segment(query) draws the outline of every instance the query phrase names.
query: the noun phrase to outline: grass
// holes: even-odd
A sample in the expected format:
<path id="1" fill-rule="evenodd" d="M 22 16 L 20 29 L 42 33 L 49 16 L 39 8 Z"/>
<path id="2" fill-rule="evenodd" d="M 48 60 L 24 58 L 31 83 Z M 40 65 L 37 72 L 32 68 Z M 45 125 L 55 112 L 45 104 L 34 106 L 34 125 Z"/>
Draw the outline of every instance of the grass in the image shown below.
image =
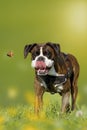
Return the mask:
<path id="1" fill-rule="evenodd" d="M 5 107 L 6 108 L 2 107 L 0 109 L 0 130 L 65 130 L 69 129 L 78 130 L 87 130 L 87 110 L 86 106 L 82 106 L 80 109 L 76 110 L 73 112 L 67 114 L 63 114 L 61 115 L 59 111 L 60 108 L 58 103 L 55 99 L 54 103 L 52 102 L 48 104 L 48 105 L 44 107 L 42 112 L 41 113 L 39 118 L 36 118 L 34 114 L 33 106 L 31 105 L 20 105 Z"/>

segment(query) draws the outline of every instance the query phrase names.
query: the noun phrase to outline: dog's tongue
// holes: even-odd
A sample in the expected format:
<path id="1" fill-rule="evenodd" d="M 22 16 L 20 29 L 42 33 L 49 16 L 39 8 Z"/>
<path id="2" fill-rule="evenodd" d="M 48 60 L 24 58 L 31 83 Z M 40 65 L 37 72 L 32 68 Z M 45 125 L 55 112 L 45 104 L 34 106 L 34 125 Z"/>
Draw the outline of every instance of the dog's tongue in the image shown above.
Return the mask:
<path id="1" fill-rule="evenodd" d="M 46 64 L 42 61 L 37 61 L 36 64 L 36 69 L 40 69 L 41 70 L 46 69 Z"/>

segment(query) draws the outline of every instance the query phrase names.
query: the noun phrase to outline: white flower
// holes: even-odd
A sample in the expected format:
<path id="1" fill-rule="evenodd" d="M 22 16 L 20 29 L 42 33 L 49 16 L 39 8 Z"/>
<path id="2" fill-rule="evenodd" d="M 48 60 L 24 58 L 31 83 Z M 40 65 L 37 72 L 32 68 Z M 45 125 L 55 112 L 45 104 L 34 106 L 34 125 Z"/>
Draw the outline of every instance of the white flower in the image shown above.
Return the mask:
<path id="1" fill-rule="evenodd" d="M 76 113 L 76 117 L 80 117 L 83 116 L 83 112 L 80 110 L 79 109 Z"/>

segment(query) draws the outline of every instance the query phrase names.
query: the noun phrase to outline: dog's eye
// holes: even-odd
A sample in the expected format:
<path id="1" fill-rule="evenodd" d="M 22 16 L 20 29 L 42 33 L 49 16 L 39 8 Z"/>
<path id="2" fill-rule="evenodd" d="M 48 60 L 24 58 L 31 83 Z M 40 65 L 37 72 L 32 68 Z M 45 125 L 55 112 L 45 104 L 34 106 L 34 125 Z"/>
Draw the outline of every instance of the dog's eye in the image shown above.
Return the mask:
<path id="1" fill-rule="evenodd" d="M 48 51 L 48 50 L 44 52 L 44 55 L 48 57 L 49 58 L 51 58 L 52 55 L 50 51 Z"/>
<path id="2" fill-rule="evenodd" d="M 32 55 L 33 59 L 41 53 L 38 51 L 36 51 L 32 53 Z"/>
<path id="3" fill-rule="evenodd" d="M 37 50 L 35 53 L 36 56 L 40 54 L 39 50 L 38 52 Z"/>

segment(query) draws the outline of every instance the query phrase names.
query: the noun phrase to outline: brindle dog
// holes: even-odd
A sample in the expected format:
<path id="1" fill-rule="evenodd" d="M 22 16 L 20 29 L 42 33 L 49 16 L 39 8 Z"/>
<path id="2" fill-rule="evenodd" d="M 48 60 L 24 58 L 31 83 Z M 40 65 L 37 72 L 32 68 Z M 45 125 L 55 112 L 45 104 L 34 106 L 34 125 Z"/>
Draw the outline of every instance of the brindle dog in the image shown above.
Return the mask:
<path id="1" fill-rule="evenodd" d="M 32 61 L 31 63 L 33 68 L 35 69 L 35 80 L 34 84 L 35 92 L 35 112 L 37 115 L 42 107 L 43 103 L 43 96 L 44 92 L 50 92 L 51 94 L 58 93 L 62 96 L 62 100 L 61 111 L 63 113 L 69 111 L 70 107 L 69 98 L 70 100 L 70 94 L 71 96 L 72 102 L 71 106 L 71 110 L 74 110 L 75 108 L 76 100 L 78 92 L 77 81 L 78 81 L 79 71 L 79 65 L 77 60 L 74 56 L 70 54 L 66 54 L 60 50 L 60 45 L 55 43 L 47 42 L 49 43 L 39 44 L 35 43 L 27 45 L 24 48 L 24 57 L 26 58 L 29 52 L 30 54 L 31 52 Z"/>

